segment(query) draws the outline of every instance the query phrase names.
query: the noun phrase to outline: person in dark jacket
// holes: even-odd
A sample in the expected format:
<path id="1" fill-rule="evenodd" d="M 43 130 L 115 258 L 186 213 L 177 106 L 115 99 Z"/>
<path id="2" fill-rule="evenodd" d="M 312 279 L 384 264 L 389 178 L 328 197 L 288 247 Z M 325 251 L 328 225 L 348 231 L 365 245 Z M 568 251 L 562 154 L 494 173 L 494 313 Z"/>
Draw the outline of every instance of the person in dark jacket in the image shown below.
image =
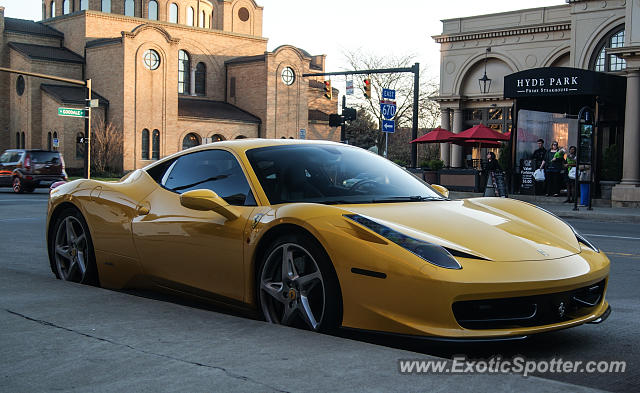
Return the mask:
<path id="1" fill-rule="evenodd" d="M 557 141 L 553 141 L 550 149 L 547 153 L 542 165 L 545 170 L 547 196 L 559 196 L 562 178 L 562 173 L 564 169 L 564 150 L 560 149 Z"/>
<path id="2" fill-rule="evenodd" d="M 532 158 L 534 162 L 534 169 L 544 169 L 544 162 L 546 157 L 547 151 L 544 145 L 544 139 L 537 139 L 538 148 L 533 153 Z M 541 182 L 535 181 L 535 194 L 539 195 L 543 193 L 545 188 L 545 182 Z"/>

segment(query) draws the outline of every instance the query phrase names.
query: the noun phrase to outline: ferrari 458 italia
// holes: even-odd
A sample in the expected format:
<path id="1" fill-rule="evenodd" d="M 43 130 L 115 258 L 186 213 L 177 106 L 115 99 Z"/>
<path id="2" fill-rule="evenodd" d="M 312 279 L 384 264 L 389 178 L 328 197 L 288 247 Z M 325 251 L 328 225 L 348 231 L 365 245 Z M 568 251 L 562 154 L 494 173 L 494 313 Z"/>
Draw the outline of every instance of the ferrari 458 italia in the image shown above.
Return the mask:
<path id="1" fill-rule="evenodd" d="M 504 198 L 449 199 L 446 188 L 431 186 L 386 159 L 356 147 L 323 141 L 249 139 L 217 142 L 182 151 L 128 174 L 117 183 L 80 179 L 52 189 L 48 206 L 47 241 L 52 272 L 60 279 L 112 288 L 154 288 L 252 310 L 269 322 L 325 332 L 342 327 L 397 334 L 453 339 L 500 338 L 518 337 L 605 320 L 610 309 L 605 297 L 610 264 L 604 253 L 559 218 L 531 204 Z"/>

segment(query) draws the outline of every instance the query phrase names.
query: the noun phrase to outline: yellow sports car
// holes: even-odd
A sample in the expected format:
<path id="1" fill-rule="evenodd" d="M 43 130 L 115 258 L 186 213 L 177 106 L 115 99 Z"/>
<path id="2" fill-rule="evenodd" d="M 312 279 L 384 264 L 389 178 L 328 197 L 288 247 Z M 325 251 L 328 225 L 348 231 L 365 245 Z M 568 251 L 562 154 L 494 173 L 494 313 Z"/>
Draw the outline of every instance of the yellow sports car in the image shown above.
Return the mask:
<path id="1" fill-rule="evenodd" d="M 535 206 L 506 198 L 481 198 L 451 200 L 443 187 L 428 185 L 386 159 L 356 147 L 323 141 L 249 139 L 219 142 L 185 150 L 129 174 L 117 183 L 80 179 L 52 189 L 48 205 L 47 240 L 51 269 L 58 278 L 110 288 L 156 288 L 255 311 L 268 322 L 322 331 L 343 327 L 399 334 L 461 339 L 517 337 L 605 320 L 610 310 L 605 294 L 609 272 L 609 259 L 565 222 Z"/>

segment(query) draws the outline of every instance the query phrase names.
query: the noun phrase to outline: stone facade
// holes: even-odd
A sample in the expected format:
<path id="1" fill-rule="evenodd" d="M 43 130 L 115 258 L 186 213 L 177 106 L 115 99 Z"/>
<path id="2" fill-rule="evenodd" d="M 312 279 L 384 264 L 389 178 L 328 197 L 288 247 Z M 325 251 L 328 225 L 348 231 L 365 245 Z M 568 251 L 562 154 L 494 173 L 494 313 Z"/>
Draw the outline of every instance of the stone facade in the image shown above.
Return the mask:
<path id="1" fill-rule="evenodd" d="M 298 138 L 302 129 L 308 130 L 307 138 L 337 140 L 335 129 L 328 126 L 328 113 L 337 113 L 337 96 L 330 100 L 322 96 L 323 90 L 301 74 L 324 71 L 324 55 L 313 56 L 296 47 L 284 45 L 271 52 L 267 51 L 267 39 L 262 37 L 262 8 L 252 0 L 111 0 L 110 12 L 101 12 L 102 2 L 97 0 L 43 0 L 43 22 L 32 22 L 5 18 L 0 6 L 0 65 L 14 69 L 92 81 L 92 91 L 105 99 L 104 113 L 108 121 L 123 131 L 124 139 L 122 167 L 125 171 L 141 167 L 151 162 L 145 155 L 152 147 L 142 147 L 142 130 L 159 133 L 159 157 L 180 151 L 187 137 L 229 139 L 240 137 Z M 40 84 L 53 82 L 26 76 L 26 90 L 20 97 L 14 87 L 19 74 L 0 74 L 0 102 L 0 149 L 21 145 L 15 135 L 25 132 L 25 148 L 46 147 L 48 132 L 56 132 L 68 166 L 82 166 L 82 161 L 75 158 L 75 141 L 81 119 L 61 120 L 52 115 L 63 100 L 41 91 Z M 40 46 L 62 47 L 64 52 L 49 53 Z M 285 83 L 284 70 L 292 71 L 293 83 Z M 28 47 L 15 49 L 12 43 L 28 43 Z M 309 112 L 314 112 L 314 120 L 309 119 Z"/>
<path id="2" fill-rule="evenodd" d="M 619 133 L 618 144 L 624 144 L 622 188 L 615 186 L 613 194 L 613 203 L 619 200 L 640 202 L 640 161 L 638 157 L 640 146 L 640 106 L 638 81 L 638 46 L 640 42 L 640 2 L 624 0 L 598 1 L 590 0 L 569 0 L 567 4 L 551 7 L 528 9 L 503 13 L 444 20 L 442 33 L 433 37 L 441 46 L 440 89 L 438 100 L 442 110 L 442 126 L 457 134 L 475 123 L 492 121 L 491 114 L 502 108 L 502 117 L 491 126 L 503 132 L 511 131 L 513 117 L 510 111 L 515 101 L 503 97 L 503 80 L 506 75 L 529 69 L 552 67 L 566 67 L 599 71 L 627 77 L 626 117 L 623 104 L 620 109 L 619 129 L 607 129 L 606 124 L 601 127 L 601 151 L 613 137 L 608 134 Z M 460 167 L 465 164 L 460 146 L 441 144 L 441 157 L 448 166 Z M 482 91 L 478 83 L 486 71 L 491 81 L 490 91 Z M 624 44 L 610 40 L 622 31 L 624 35 Z M 626 66 L 619 64 L 621 58 L 625 59 Z M 599 55 L 605 61 L 599 62 Z"/>

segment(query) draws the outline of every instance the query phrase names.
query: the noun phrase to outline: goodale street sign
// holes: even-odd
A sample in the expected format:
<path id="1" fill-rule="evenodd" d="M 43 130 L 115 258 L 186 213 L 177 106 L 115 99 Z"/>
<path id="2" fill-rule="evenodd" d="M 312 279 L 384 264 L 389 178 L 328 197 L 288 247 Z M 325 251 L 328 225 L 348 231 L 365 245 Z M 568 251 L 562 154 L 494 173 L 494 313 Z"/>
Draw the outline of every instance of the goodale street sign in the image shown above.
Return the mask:
<path id="1" fill-rule="evenodd" d="M 59 107 L 58 110 L 58 115 L 61 116 L 75 117 L 79 117 L 83 118 L 86 114 L 84 109 L 67 108 Z"/>

